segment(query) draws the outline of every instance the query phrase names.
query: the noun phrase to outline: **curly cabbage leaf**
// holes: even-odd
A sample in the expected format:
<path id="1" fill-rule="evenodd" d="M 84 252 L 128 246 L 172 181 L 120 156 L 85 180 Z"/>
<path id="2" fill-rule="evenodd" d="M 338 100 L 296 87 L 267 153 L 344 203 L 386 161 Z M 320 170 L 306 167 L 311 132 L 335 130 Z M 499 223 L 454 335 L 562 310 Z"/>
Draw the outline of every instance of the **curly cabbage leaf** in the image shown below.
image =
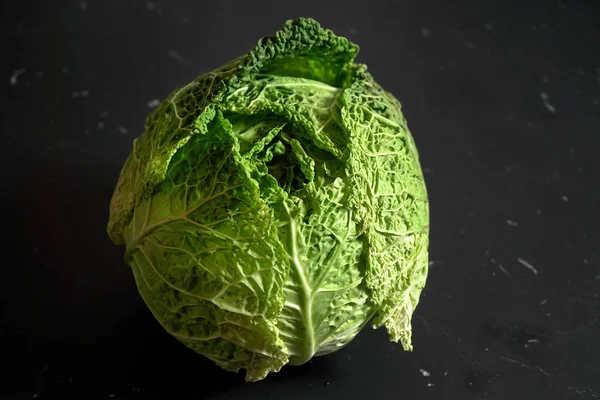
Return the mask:
<path id="1" fill-rule="evenodd" d="M 309 19 L 290 20 L 274 36 L 262 38 L 253 50 L 221 68 L 201 76 L 169 96 L 147 119 L 144 133 L 134 141 L 132 150 L 123 167 L 111 202 L 108 234 L 114 243 L 125 246 L 125 261 L 131 266 L 139 292 L 156 319 L 173 337 L 231 372 L 246 369 L 246 380 L 256 381 L 288 364 L 299 365 L 316 356 L 330 353 L 349 343 L 371 319 L 374 327 L 386 326 L 392 341 L 401 341 L 406 350 L 411 350 L 411 318 L 427 276 L 429 214 L 427 193 L 415 145 L 398 101 L 376 83 L 364 65 L 353 62 L 359 48 Z"/>

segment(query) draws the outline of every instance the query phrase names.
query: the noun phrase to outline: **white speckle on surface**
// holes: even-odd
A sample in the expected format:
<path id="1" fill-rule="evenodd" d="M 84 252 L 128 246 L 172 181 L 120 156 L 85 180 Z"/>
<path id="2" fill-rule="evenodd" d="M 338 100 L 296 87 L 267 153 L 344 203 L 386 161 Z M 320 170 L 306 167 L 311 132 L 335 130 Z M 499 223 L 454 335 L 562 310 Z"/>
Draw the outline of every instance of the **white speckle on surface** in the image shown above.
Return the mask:
<path id="1" fill-rule="evenodd" d="M 182 57 L 176 50 L 172 49 L 170 51 L 169 49 L 168 55 L 175 60 L 179 62 L 184 62 L 184 60 Z"/>
<path id="2" fill-rule="evenodd" d="M 489 31 L 490 31 L 494 28 L 493 27 L 492 23 L 486 23 L 485 25 L 485 29 Z"/>
<path id="3" fill-rule="evenodd" d="M 444 376 L 447 376 L 448 375 L 448 371 L 445 371 L 444 374 Z"/>
<path id="4" fill-rule="evenodd" d="M 442 265 L 444 264 L 443 260 L 431 260 L 430 262 L 429 260 L 428 266 L 431 267 Z"/>
<path id="5" fill-rule="evenodd" d="M 505 269 L 503 265 L 499 263 L 490 255 L 489 251 L 486 251 L 486 255 L 487 255 L 489 260 L 492 264 L 497 266 L 500 271 L 507 276 L 511 278 L 513 278 L 512 277 L 509 272 Z M 495 276 L 495 273 L 492 274 Z"/>
<path id="6" fill-rule="evenodd" d="M 430 30 L 424 27 L 422 28 L 421 29 L 421 35 L 424 37 L 429 37 L 430 35 Z"/>
<path id="7" fill-rule="evenodd" d="M 128 130 L 124 127 L 125 126 L 119 125 L 117 129 L 118 129 L 121 134 L 127 134 L 128 132 Z"/>
<path id="8" fill-rule="evenodd" d="M 499 270 L 504 274 L 509 277 L 511 277 L 510 273 L 504 268 L 502 264 L 496 264 Z"/>
<path id="9" fill-rule="evenodd" d="M 549 102 L 549 95 L 545 92 L 541 91 L 540 94 L 540 96 L 543 102 L 544 106 L 549 112 L 554 113 L 556 112 L 556 110 L 554 106 Z"/>
<path id="10" fill-rule="evenodd" d="M 433 173 L 433 169 L 431 168 L 423 168 L 423 172 L 427 174 Z"/>
<path id="11" fill-rule="evenodd" d="M 563 196 L 562 194 L 561 199 L 563 202 L 568 202 L 569 200 L 568 196 L 564 195 Z"/>
<path id="12" fill-rule="evenodd" d="M 544 104 L 545 108 L 550 112 L 554 114 L 556 111 L 555 107 L 550 103 L 546 101 Z"/>
<path id="13" fill-rule="evenodd" d="M 115 395 L 111 393 L 111 394 L 108 395 L 109 398 L 114 398 L 115 396 Z"/>
<path id="14" fill-rule="evenodd" d="M 32 396 L 32 398 L 36 399 L 36 397 L 37 399 L 39 395 L 38 394 L 38 393 L 34 393 Z"/>
<path id="15" fill-rule="evenodd" d="M 19 82 L 18 81 L 19 76 L 25 73 L 26 69 L 22 68 L 22 69 L 15 70 L 11 76 L 9 82 L 10 80 L 10 84 L 14 86 L 15 85 Z"/>
<path id="16" fill-rule="evenodd" d="M 427 386 L 430 387 L 432 387 L 436 385 L 432 383 L 428 383 Z"/>
<path id="17" fill-rule="evenodd" d="M 422 376 L 427 377 L 431 376 L 430 375 L 430 373 L 424 369 L 420 369 L 419 371 L 421 372 Z"/>
<path id="18" fill-rule="evenodd" d="M 148 107 L 153 108 L 157 107 L 160 103 L 161 102 L 157 99 L 154 99 L 149 101 L 148 100 L 147 105 Z"/>
<path id="19" fill-rule="evenodd" d="M 80 2 L 80 8 L 82 11 L 86 11 L 88 8 L 88 4 L 86 0 L 84 0 Z"/>
<path id="20" fill-rule="evenodd" d="M 103 121 L 102 123 L 101 121 L 97 123 L 97 129 L 100 130 L 104 129 L 105 125 Z"/>
<path id="21" fill-rule="evenodd" d="M 528 365 L 514 359 L 508 357 L 502 356 L 501 358 L 506 361 L 519 366 L 526 369 L 535 370 L 541 373 L 546 376 L 551 376 L 551 374 L 547 372 L 540 367 Z"/>
<path id="22" fill-rule="evenodd" d="M 545 299 L 541 301 L 540 304 L 540 305 L 544 305 L 547 304 L 548 301 Z"/>
<path id="23" fill-rule="evenodd" d="M 516 221 L 512 221 L 514 220 L 507 219 L 506 222 L 509 225 L 514 227 L 518 227 L 519 225 L 520 224 Z"/>
<path id="24" fill-rule="evenodd" d="M 518 262 L 525 267 L 531 271 L 536 275 L 538 274 L 538 272 L 536 268 L 528 262 L 525 260 L 519 257 L 516 258 L 517 262 Z"/>
<path id="25" fill-rule="evenodd" d="M 162 15 L 163 10 L 157 4 L 153 2 L 148 2 L 147 5 L 147 9 L 152 12 L 156 13 L 158 15 Z"/>
<path id="26" fill-rule="evenodd" d="M 76 99 L 81 97 L 85 98 L 89 97 L 90 93 L 88 90 L 82 90 L 78 91 L 72 92 L 72 98 Z"/>
<path id="27" fill-rule="evenodd" d="M 588 387 L 580 389 L 574 387 L 570 385 L 567 385 L 568 389 L 577 393 L 578 397 L 578 398 L 583 399 L 596 399 L 596 400 L 600 398 L 600 393 L 595 393 L 592 389 Z"/>

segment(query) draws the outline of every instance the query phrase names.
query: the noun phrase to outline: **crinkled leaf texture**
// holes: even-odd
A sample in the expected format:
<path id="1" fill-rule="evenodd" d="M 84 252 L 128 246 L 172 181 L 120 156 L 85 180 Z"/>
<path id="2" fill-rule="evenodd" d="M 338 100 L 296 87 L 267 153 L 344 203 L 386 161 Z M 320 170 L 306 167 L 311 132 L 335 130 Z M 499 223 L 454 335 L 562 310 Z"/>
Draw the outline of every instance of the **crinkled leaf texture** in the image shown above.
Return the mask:
<path id="1" fill-rule="evenodd" d="M 415 146 L 397 100 L 376 83 L 363 65 L 354 62 L 358 47 L 307 18 L 287 22 L 275 36 L 262 38 L 253 50 L 216 71 L 203 75 L 170 95 L 148 118 L 144 134 L 135 140 L 132 151 L 123 168 L 111 203 L 108 233 L 113 241 L 126 247 L 125 258 L 133 270 L 138 289 L 153 315 L 172 336 L 229 371 L 246 370 L 246 380 L 257 381 L 286 364 L 302 364 L 313 356 L 331 353 L 348 343 L 370 319 L 375 327 L 386 326 L 391 338 L 411 350 L 411 318 L 427 276 L 429 210 L 426 189 Z"/>

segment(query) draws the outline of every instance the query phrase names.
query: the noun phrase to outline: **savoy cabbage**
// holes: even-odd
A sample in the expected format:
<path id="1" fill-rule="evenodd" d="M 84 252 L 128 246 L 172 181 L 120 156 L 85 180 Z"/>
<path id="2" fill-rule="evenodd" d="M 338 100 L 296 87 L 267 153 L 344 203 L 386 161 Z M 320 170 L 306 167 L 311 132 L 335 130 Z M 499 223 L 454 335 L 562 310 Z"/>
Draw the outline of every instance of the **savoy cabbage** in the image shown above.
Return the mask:
<path id="1" fill-rule="evenodd" d="M 348 343 L 372 319 L 374 327 L 386 326 L 392 341 L 401 341 L 405 349 L 411 350 L 411 318 L 427 276 L 429 213 L 427 193 L 415 145 L 397 100 L 377 84 L 364 65 L 353 62 L 359 48 L 308 18 L 288 22 L 273 36 L 264 38 L 247 54 L 173 92 L 147 119 L 144 133 L 133 142 L 133 149 L 124 165 L 111 202 L 108 232 L 113 242 L 125 246 L 125 261 L 131 266 L 140 294 L 157 320 L 172 336 L 229 371 L 246 370 L 246 380 L 256 381 L 287 364 L 300 365 L 315 356 L 331 353 Z"/>

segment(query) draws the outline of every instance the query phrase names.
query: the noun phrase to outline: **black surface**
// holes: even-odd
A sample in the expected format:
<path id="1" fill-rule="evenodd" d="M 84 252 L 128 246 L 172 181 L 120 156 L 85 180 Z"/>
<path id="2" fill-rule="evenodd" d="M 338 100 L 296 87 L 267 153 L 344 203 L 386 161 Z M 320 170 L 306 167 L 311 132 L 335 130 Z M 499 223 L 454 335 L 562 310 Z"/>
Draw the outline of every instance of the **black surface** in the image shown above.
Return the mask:
<path id="1" fill-rule="evenodd" d="M 592 1 L 370 1 L 362 3 L 313 1 L 106 1 L 41 1 L 2 2 L 1 124 L 2 130 L 0 161 L 3 258 L 0 279 L 2 310 L 0 359 L 6 368 L 0 379 L 0 397 L 11 399 L 182 398 L 232 399 L 331 398 L 358 399 L 600 399 L 600 253 L 600 161 L 600 4 Z M 309 16 L 361 45 L 360 61 L 367 63 L 377 80 L 400 99 L 419 148 L 431 199 L 431 268 L 428 283 L 414 319 L 414 353 L 407 353 L 388 341 L 385 332 L 366 329 L 345 349 L 300 367 L 289 367 L 257 384 L 244 384 L 243 375 L 224 372 L 177 343 L 155 322 L 136 291 L 132 275 L 122 259 L 123 249 L 112 245 L 105 234 L 109 200 L 121 166 L 142 126 L 151 100 L 164 98 L 171 90 L 249 50 L 259 37 L 275 32 L 287 18 Z M 537 274 L 516 260 L 527 260 Z M 10 83 L 15 70 L 25 71 Z"/>

